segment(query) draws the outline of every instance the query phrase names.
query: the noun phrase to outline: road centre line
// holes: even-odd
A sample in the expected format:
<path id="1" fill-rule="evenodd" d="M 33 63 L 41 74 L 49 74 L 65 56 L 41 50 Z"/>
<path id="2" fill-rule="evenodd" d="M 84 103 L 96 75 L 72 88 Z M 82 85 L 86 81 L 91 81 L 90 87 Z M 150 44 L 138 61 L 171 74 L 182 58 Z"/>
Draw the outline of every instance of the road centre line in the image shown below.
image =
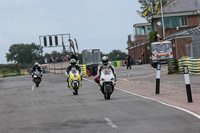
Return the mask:
<path id="1" fill-rule="evenodd" d="M 165 103 L 161 101 L 157 100 L 153 98 L 151 98 L 144 96 L 131 92 L 124 90 L 123 90 L 119 88 L 114 88 L 116 89 L 130 94 L 141 97 L 147 99 L 154 101 L 155 101 L 164 105 L 177 109 L 185 112 L 196 117 L 196 118 L 200 119 L 200 115 L 198 114 L 183 108 L 176 106 Z M 90 82 L 93 82 L 94 84 L 94 81 L 92 81 L 89 79 L 83 78 L 86 80 Z"/>
<path id="2" fill-rule="evenodd" d="M 34 89 L 35 85 L 32 86 L 32 92 Z"/>
<path id="3" fill-rule="evenodd" d="M 107 122 L 107 124 L 111 126 L 113 128 L 117 128 L 117 126 L 108 118 L 104 118 Z"/>

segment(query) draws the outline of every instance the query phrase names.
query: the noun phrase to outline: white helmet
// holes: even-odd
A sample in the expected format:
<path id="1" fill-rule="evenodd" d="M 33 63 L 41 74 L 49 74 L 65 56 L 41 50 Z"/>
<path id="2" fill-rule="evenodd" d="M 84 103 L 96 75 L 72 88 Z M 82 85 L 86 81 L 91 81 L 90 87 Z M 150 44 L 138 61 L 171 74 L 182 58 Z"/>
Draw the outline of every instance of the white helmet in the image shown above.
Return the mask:
<path id="1" fill-rule="evenodd" d="M 108 57 L 107 56 L 103 56 L 102 58 L 102 62 L 104 65 L 108 65 Z"/>

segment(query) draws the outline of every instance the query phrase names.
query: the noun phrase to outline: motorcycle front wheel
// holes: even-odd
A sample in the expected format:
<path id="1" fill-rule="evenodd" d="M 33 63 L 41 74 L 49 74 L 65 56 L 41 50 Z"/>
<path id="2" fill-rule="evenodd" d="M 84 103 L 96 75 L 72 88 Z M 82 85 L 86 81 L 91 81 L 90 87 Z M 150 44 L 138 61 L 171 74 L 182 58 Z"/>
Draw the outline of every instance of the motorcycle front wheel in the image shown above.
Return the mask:
<path id="1" fill-rule="evenodd" d="M 74 95 L 78 95 L 78 85 L 76 84 L 74 84 L 74 89 L 73 87 L 74 92 L 73 93 Z"/>
<path id="2" fill-rule="evenodd" d="M 106 85 L 105 88 L 106 92 L 105 90 L 104 98 L 108 100 L 110 99 L 111 91 L 111 86 L 110 85 Z"/>

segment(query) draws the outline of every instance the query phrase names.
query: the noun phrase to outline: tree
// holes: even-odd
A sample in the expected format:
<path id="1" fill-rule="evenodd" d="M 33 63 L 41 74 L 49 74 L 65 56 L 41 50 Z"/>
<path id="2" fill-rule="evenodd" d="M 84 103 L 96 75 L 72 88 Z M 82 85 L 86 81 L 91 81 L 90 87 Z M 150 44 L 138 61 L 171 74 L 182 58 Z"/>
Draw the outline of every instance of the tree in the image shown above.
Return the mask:
<path id="1" fill-rule="evenodd" d="M 118 60 L 124 60 L 126 57 L 126 53 L 121 51 L 122 50 L 113 50 L 107 55 L 109 59 L 109 60 L 113 61 Z"/>
<path id="2" fill-rule="evenodd" d="M 44 63 L 44 59 L 42 55 L 42 53 L 43 51 L 41 46 L 39 45 L 37 45 L 34 43 L 30 44 L 15 44 L 11 45 L 9 49 L 9 53 L 6 53 L 6 57 L 8 62 L 11 62 L 23 64 L 30 64 L 36 62 L 36 61 L 40 63 Z"/>
<path id="3" fill-rule="evenodd" d="M 4 75 L 10 73 L 10 70 L 7 68 L 2 68 L 1 70 L 0 68 L 0 73 Z"/>
<path id="4" fill-rule="evenodd" d="M 21 70 L 19 64 L 15 64 L 14 69 L 14 70 L 16 74 L 20 74 Z"/>
<path id="5" fill-rule="evenodd" d="M 149 46 L 151 52 L 151 43 L 153 42 L 157 42 L 158 40 L 157 36 L 157 32 L 156 31 L 152 31 L 151 33 L 150 31 L 149 38 L 149 43 L 150 41 Z"/>
<path id="6" fill-rule="evenodd" d="M 158 4 L 158 8 L 156 10 L 156 4 L 161 0 L 138 0 L 138 1 L 141 5 L 140 10 L 141 8 L 141 11 L 137 10 L 138 14 L 142 17 L 145 17 L 151 15 L 151 14 L 155 14 L 159 11 L 160 7 L 160 4 Z M 162 5 L 164 5 L 171 0 L 162 0 Z M 146 15 L 144 16 L 143 12 L 144 14 L 146 11 Z M 152 12 L 152 6 L 153 8 L 153 13 Z M 148 10 L 149 8 L 150 6 L 150 10 Z"/>

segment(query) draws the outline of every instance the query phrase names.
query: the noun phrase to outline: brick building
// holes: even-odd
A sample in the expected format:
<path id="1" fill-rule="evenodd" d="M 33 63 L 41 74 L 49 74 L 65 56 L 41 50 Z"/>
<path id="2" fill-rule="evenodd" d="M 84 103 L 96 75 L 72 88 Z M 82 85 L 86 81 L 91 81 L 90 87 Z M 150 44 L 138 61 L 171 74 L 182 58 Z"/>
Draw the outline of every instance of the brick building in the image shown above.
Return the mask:
<path id="1" fill-rule="evenodd" d="M 127 47 L 129 55 L 135 60 L 139 59 L 140 58 L 141 58 L 143 63 L 149 63 L 149 55 L 150 57 L 149 53 L 150 53 L 149 49 L 149 45 L 146 45 L 148 42 L 149 33 L 153 30 L 152 29 L 151 23 L 137 23 L 139 24 L 134 24 L 133 26 L 135 34 L 134 39 L 134 41 L 131 41 L 129 38 L 127 43 L 128 45 L 128 49 Z M 144 53 L 144 56 L 142 56 L 142 53 Z"/>
<path id="2" fill-rule="evenodd" d="M 181 57 L 186 55 L 186 51 L 185 47 L 188 43 L 190 45 L 192 42 L 192 35 L 187 32 L 187 30 L 191 29 L 200 25 L 200 0 L 172 0 L 164 6 L 163 7 L 164 26 L 165 30 L 165 35 L 164 40 L 170 40 L 172 43 L 174 58 L 177 59 L 181 58 Z M 136 34 L 134 43 L 132 43 L 132 47 L 128 46 L 128 50 L 130 55 L 134 58 L 138 58 L 139 51 L 145 51 L 146 56 L 145 59 L 147 64 L 148 62 L 150 51 L 148 50 L 149 42 L 148 44 L 148 39 L 143 38 L 144 40 L 143 39 L 143 44 L 140 42 L 142 39 L 138 39 L 141 40 L 138 42 L 137 40 L 139 37 L 137 33 Z M 163 28 L 161 18 L 161 13 L 157 14 L 159 15 L 155 14 L 152 15 L 147 18 L 151 25 L 153 30 L 158 32 L 157 33 L 161 36 L 163 36 Z M 145 38 L 148 38 L 148 34 L 146 35 L 147 37 Z M 161 23 L 160 27 L 159 23 Z"/>

